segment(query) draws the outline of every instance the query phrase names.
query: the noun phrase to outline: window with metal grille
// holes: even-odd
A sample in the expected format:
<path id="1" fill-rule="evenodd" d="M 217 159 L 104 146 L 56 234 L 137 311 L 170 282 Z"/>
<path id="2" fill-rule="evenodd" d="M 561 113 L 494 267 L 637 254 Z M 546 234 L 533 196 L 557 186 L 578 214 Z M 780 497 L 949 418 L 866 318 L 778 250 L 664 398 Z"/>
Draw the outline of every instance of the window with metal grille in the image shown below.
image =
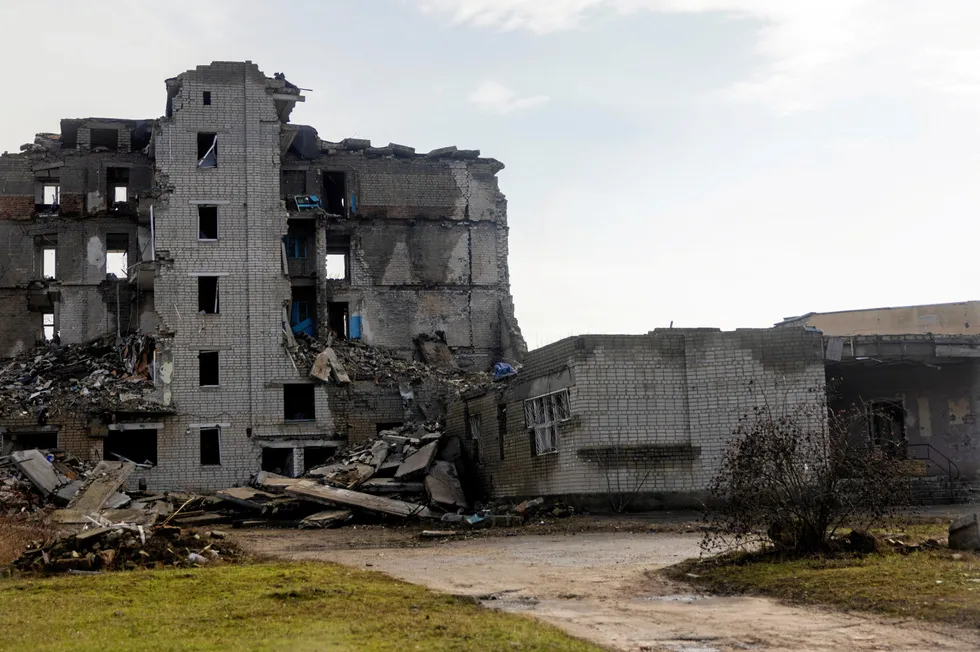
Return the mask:
<path id="1" fill-rule="evenodd" d="M 571 416 L 568 389 L 563 389 L 551 393 L 528 399 L 524 401 L 525 424 L 528 430 L 532 435 L 532 454 L 539 455 L 557 452 L 558 436 L 558 427 L 561 422 L 568 420 Z"/>

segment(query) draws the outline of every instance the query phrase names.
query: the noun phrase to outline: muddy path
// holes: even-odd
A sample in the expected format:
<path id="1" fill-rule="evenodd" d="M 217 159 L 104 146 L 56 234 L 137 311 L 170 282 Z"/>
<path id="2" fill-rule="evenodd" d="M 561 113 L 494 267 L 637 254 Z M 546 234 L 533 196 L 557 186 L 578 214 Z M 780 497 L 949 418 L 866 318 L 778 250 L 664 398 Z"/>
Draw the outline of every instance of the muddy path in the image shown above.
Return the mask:
<path id="1" fill-rule="evenodd" d="M 781 604 L 768 598 L 711 596 L 696 593 L 691 587 L 663 579 L 656 570 L 698 554 L 698 535 L 680 533 L 593 533 L 499 536 L 405 547 L 418 544 L 402 535 L 371 535 L 333 531 L 243 531 L 235 537 L 254 552 L 281 559 L 330 561 L 378 571 L 443 592 L 474 597 L 487 606 L 532 615 L 576 635 L 618 650 L 668 650 L 678 652 L 701 652 L 739 650 L 980 650 L 980 632 Z"/>

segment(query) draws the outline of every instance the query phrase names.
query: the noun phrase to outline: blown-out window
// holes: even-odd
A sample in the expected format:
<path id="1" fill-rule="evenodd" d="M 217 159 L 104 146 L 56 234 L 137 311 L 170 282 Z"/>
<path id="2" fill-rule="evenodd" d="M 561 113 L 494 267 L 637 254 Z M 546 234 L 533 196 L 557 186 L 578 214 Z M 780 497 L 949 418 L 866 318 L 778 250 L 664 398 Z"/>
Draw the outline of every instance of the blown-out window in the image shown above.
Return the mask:
<path id="1" fill-rule="evenodd" d="M 524 401 L 525 425 L 532 434 L 533 454 L 538 455 L 557 452 L 558 436 L 558 424 L 571 418 L 568 389 L 563 389 L 551 393 L 528 399 Z"/>

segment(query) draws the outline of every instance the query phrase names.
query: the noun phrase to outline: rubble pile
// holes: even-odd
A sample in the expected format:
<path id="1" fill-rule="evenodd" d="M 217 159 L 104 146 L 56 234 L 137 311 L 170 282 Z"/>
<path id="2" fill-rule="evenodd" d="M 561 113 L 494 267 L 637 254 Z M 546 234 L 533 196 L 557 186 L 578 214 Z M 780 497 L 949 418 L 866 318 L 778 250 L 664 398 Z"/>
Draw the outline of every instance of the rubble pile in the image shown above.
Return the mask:
<path id="1" fill-rule="evenodd" d="M 400 386 L 406 383 L 417 384 L 426 381 L 434 381 L 457 393 L 488 386 L 494 380 L 490 373 L 463 370 L 451 363 L 444 361 L 445 356 L 428 356 L 423 352 L 435 348 L 444 348 L 445 344 L 426 338 L 419 341 L 420 355 L 428 361 L 408 360 L 394 352 L 383 347 L 371 346 L 357 340 L 343 340 L 324 342 L 300 332 L 296 337 L 295 357 L 298 364 L 312 370 L 315 366 L 317 357 L 328 348 L 333 350 L 349 379 L 357 381 L 370 381 L 383 386 Z"/>
<path id="2" fill-rule="evenodd" d="M 234 562 L 242 559 L 242 552 L 232 543 L 224 540 L 224 534 L 217 531 L 208 532 L 202 536 L 194 531 L 172 526 L 144 527 L 140 525 L 103 522 L 79 533 L 59 538 L 51 542 L 32 545 L 14 562 L 14 567 L 22 571 L 51 573 L 68 572 L 91 572 L 95 571 L 197 566 L 221 561 Z"/>
<path id="3" fill-rule="evenodd" d="M 149 397 L 153 389 L 152 376 L 152 339 L 135 332 L 117 346 L 114 336 L 107 335 L 88 343 L 64 346 L 46 345 L 20 355 L 11 360 L 0 361 L 0 416 L 29 415 L 43 426 L 48 416 L 68 410 L 96 412 L 113 410 L 124 404 L 128 412 L 162 408 Z"/>
<path id="4" fill-rule="evenodd" d="M 29 478 L 19 469 L 13 455 L 0 457 L 0 515 L 11 516 L 21 513 L 32 513 L 40 511 L 51 502 L 46 498 L 50 495 L 53 500 L 61 500 L 62 504 L 67 504 L 67 499 L 38 490 Z M 62 451 L 37 453 L 50 463 L 52 469 L 66 484 L 76 482 L 87 475 L 91 470 L 91 466 Z"/>

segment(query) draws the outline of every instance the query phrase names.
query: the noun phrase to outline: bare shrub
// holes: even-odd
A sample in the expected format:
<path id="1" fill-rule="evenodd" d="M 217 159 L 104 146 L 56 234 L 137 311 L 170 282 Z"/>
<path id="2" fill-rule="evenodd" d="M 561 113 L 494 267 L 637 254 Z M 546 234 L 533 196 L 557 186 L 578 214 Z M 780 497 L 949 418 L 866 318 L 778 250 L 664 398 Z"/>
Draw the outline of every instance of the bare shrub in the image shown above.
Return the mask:
<path id="1" fill-rule="evenodd" d="M 0 568 L 7 566 L 23 553 L 29 543 L 48 540 L 53 537 L 55 531 L 40 518 L 35 515 L 28 515 L 6 516 L 0 515 Z"/>
<path id="2" fill-rule="evenodd" d="M 709 489 L 713 506 L 705 515 L 709 525 L 701 544 L 704 552 L 769 545 L 798 555 L 834 550 L 834 536 L 843 526 L 866 531 L 894 514 L 899 506 L 907 504 L 910 493 L 903 447 L 873 445 L 866 435 L 870 406 L 861 404 L 842 410 L 828 410 L 823 388 L 810 390 L 811 399 L 779 411 L 765 404 L 742 416 L 733 434 L 734 438 Z"/>

